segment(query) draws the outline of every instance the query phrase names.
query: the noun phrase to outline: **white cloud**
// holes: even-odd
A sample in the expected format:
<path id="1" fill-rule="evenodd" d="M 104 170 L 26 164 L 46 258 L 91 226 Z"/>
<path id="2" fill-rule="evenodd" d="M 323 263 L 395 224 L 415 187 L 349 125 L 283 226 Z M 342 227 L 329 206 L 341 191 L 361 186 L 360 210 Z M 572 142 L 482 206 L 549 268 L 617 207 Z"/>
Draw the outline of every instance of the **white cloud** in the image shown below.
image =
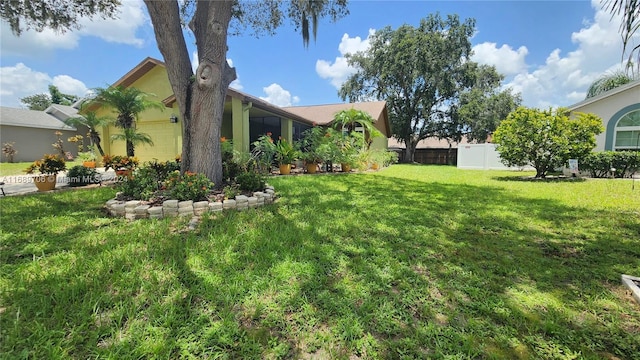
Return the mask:
<path id="1" fill-rule="evenodd" d="M 278 106 L 292 106 L 300 101 L 299 97 L 295 96 L 291 96 L 290 92 L 282 88 L 279 84 L 274 83 L 262 89 L 267 96 L 259 98 L 263 100 Z"/>
<path id="2" fill-rule="evenodd" d="M 524 46 L 519 47 L 516 51 L 511 46 L 504 44 L 499 48 L 496 47 L 496 43 L 486 42 L 473 46 L 474 53 L 471 59 L 476 62 L 483 64 L 491 65 L 495 66 L 498 72 L 506 76 L 514 75 L 526 71 L 527 65 L 526 67 L 525 58 L 528 53 L 528 49 Z"/>
<path id="3" fill-rule="evenodd" d="M 582 28 L 571 34 L 571 39 L 576 47 L 565 54 L 559 49 L 553 50 L 548 56 L 544 64 L 537 67 L 530 71 L 524 70 L 514 75 L 505 86 L 522 93 L 523 101 L 526 106 L 545 108 L 551 106 L 569 106 L 584 99 L 588 86 L 596 79 L 607 72 L 620 67 L 622 45 L 618 31 L 620 22 L 619 16 L 612 18 L 610 14 L 602 10 L 599 0 L 593 0 L 592 5 L 594 13 L 593 21 L 585 22 Z M 499 49 L 495 49 L 494 55 L 498 56 Z M 503 56 L 514 55 L 506 51 Z"/>
<path id="4" fill-rule="evenodd" d="M 31 69 L 22 63 L 19 63 L 14 66 L 0 67 L 0 105 L 10 107 L 24 107 L 20 102 L 20 98 L 31 95 L 43 93 L 48 93 L 48 86 L 52 84 L 58 87 L 61 92 L 79 96 L 85 96 L 88 90 L 84 83 L 67 75 L 58 75 L 51 78 L 48 74 Z"/>
<path id="5" fill-rule="evenodd" d="M 103 19 L 99 16 L 80 20 L 82 28 L 61 33 L 48 29 L 38 32 L 31 30 L 25 31 L 18 37 L 14 36 L 7 22 L 0 23 L 0 38 L 2 45 L 3 55 L 12 55 L 38 57 L 47 52 L 57 49 L 73 49 L 78 46 L 80 38 L 84 36 L 95 36 L 109 42 L 128 44 L 139 47 L 144 44 L 144 40 L 136 36 L 136 30 L 149 22 L 143 8 L 144 4 L 139 0 L 123 1 L 120 7 L 120 13 L 116 19 Z"/>
<path id="6" fill-rule="evenodd" d="M 352 38 L 346 33 L 344 34 L 338 47 L 341 56 L 335 58 L 334 62 L 323 60 L 317 60 L 316 65 L 316 71 L 319 76 L 324 79 L 329 79 L 332 85 L 338 89 L 339 89 L 349 76 L 355 73 L 356 69 L 348 64 L 345 55 L 349 53 L 354 53 L 360 51 L 364 51 L 368 49 L 370 45 L 370 38 L 375 33 L 375 29 L 369 29 L 367 38 L 363 40 L 361 37 L 357 36 Z"/>

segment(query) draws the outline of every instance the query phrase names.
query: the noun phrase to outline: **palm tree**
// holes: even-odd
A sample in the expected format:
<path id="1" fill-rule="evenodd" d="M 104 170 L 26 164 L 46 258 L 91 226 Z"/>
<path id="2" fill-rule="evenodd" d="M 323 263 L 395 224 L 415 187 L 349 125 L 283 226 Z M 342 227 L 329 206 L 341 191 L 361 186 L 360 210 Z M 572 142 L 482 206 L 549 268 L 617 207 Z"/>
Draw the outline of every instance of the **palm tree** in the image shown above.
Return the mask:
<path id="1" fill-rule="evenodd" d="M 586 97 L 587 99 L 618 87 L 636 80 L 634 76 L 629 75 L 621 70 L 605 74 L 593 82 L 590 86 L 587 93 Z"/>
<path id="2" fill-rule="evenodd" d="M 336 130 L 344 131 L 345 130 L 350 133 L 355 131 L 356 127 L 361 127 L 364 129 L 366 145 L 365 149 L 369 147 L 371 142 L 371 139 L 375 137 L 379 137 L 383 135 L 374 125 L 374 120 L 368 113 L 361 110 L 357 110 L 354 108 L 347 110 L 342 110 L 335 115 L 332 125 Z"/>
<path id="3" fill-rule="evenodd" d="M 65 125 L 74 126 L 74 127 L 83 126 L 87 127 L 89 131 L 89 137 L 92 145 L 93 145 L 98 149 L 100 156 L 104 156 L 104 152 L 101 146 L 101 139 L 100 134 L 97 129 L 109 125 L 109 118 L 105 116 L 99 118 L 95 112 L 88 110 L 89 105 L 89 101 L 85 101 L 81 104 L 79 113 L 81 116 L 74 117 L 64 120 Z"/>
<path id="4" fill-rule="evenodd" d="M 107 88 L 99 88 L 95 89 L 96 93 L 95 101 L 105 107 L 113 108 L 117 115 L 115 125 L 123 130 L 122 136 L 116 136 L 126 141 L 126 146 L 127 156 L 134 156 L 135 152 L 134 141 L 146 143 L 152 143 L 148 137 L 149 142 L 145 140 L 136 139 L 135 134 L 140 134 L 135 131 L 135 122 L 138 120 L 139 114 L 148 109 L 156 108 L 162 110 L 165 106 L 159 101 L 148 100 L 147 98 L 152 95 L 133 87 L 127 88 L 120 86 L 111 86 Z M 127 131 L 127 129 L 134 129 L 134 131 Z"/>
<path id="5" fill-rule="evenodd" d="M 149 134 L 138 132 L 136 128 L 132 127 L 133 128 L 124 128 L 123 133 L 119 134 L 115 134 L 111 136 L 111 141 L 125 141 L 128 145 L 130 142 L 133 146 L 141 144 L 145 144 L 153 146 L 153 142 Z M 131 154 L 127 153 L 128 156 L 134 156 L 133 151 Z"/>
<path id="6" fill-rule="evenodd" d="M 604 0 L 603 7 L 613 15 L 617 14 L 622 16 L 622 22 L 620 26 L 620 31 L 623 41 L 623 57 L 629 46 L 632 46 L 632 38 L 636 32 L 640 31 L 640 0 Z M 640 43 L 631 49 L 627 61 L 627 68 L 633 68 L 633 54 L 637 53 L 637 60 L 636 65 L 640 72 Z"/>

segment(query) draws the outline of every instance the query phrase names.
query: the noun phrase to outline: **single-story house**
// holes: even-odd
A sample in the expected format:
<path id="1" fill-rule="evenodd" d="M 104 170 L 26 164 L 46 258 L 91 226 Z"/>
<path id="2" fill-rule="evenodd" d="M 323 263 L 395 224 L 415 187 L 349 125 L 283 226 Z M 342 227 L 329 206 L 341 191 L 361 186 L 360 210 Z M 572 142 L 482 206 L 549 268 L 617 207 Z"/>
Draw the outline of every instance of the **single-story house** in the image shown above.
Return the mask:
<path id="1" fill-rule="evenodd" d="M 13 148 L 18 151 L 14 156 L 14 162 L 27 162 L 42 158 L 43 154 L 53 154 L 57 152 L 52 146 L 58 138 L 55 133 L 59 131 L 63 134 L 59 137 L 64 141 L 64 150 L 75 156 L 77 152 L 77 145 L 66 142 L 68 138 L 80 134 L 76 128 L 65 125 L 62 121 L 77 115 L 78 110 L 74 107 L 54 104 L 42 111 L 5 107 L 0 107 L 0 144 L 13 143 Z M 7 161 L 6 157 L 2 156 L 1 161 Z"/>
<path id="2" fill-rule="evenodd" d="M 603 124 L 605 131 L 596 137 L 597 143 L 595 151 L 611 151 L 634 150 L 640 149 L 640 79 L 595 96 L 568 107 L 568 109 L 572 114 L 577 112 L 588 113 L 592 113 L 602 118 Z"/>
<path id="3" fill-rule="evenodd" d="M 328 124 L 338 111 L 354 107 L 368 112 L 376 121 L 375 125 L 385 136 L 385 140 L 374 140 L 373 148 L 387 148 L 387 139 L 391 133 L 385 102 L 336 104 L 299 107 L 279 107 L 251 95 L 229 88 L 227 92 L 221 132 L 221 136 L 233 140 L 234 147 L 241 151 L 249 151 L 251 143 L 257 140 L 260 135 L 270 132 L 275 139 L 281 136 L 289 141 L 293 141 L 301 137 L 302 132 L 315 124 L 320 125 Z M 140 132 L 149 134 L 154 142 L 154 146 L 144 145 L 136 145 L 136 155 L 140 161 L 161 160 L 170 160 L 182 152 L 182 130 L 183 123 L 179 117 L 179 111 L 168 78 L 165 65 L 162 61 L 148 57 L 112 85 L 116 86 L 133 87 L 156 96 L 166 107 L 164 112 L 156 109 L 144 111 L 135 125 Z M 110 142 L 110 136 L 119 133 L 120 129 L 110 125 L 101 131 L 102 146 L 106 154 L 121 155 L 126 154 L 124 141 Z M 109 110 L 99 109 L 98 116 L 109 115 Z"/>

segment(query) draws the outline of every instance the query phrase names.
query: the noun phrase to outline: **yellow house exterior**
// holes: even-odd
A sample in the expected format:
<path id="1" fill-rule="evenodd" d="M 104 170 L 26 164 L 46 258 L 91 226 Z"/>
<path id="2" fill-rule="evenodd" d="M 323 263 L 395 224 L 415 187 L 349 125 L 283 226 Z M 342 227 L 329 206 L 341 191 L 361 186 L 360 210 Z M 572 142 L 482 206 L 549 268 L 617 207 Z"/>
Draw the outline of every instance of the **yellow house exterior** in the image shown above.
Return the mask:
<path id="1" fill-rule="evenodd" d="M 376 121 L 375 125 L 384 135 L 385 139 L 374 139 L 373 147 L 386 149 L 387 139 L 391 134 L 385 102 L 335 104 L 293 108 L 282 108 L 231 88 L 227 90 L 221 135 L 228 139 L 233 139 L 234 149 L 241 151 L 249 151 L 251 143 L 261 135 L 270 132 L 274 138 L 281 137 L 291 142 L 301 138 L 302 132 L 314 125 L 327 125 L 338 111 L 354 107 L 368 112 Z M 165 106 L 164 111 L 153 109 L 141 113 L 136 123 L 137 131 L 149 134 L 154 145 L 136 145 L 135 154 L 141 162 L 156 160 L 163 161 L 173 159 L 182 153 L 182 140 L 183 122 L 179 117 L 177 106 L 168 78 L 164 63 L 156 59 L 147 58 L 113 84 L 113 86 L 133 87 L 156 96 L 152 99 L 163 102 Z M 106 154 L 117 155 L 127 154 L 124 141 L 110 141 L 111 135 L 118 134 L 121 130 L 110 124 L 101 131 L 103 148 Z M 115 114 L 106 109 L 96 110 L 99 116 L 107 115 L 115 118 Z"/>

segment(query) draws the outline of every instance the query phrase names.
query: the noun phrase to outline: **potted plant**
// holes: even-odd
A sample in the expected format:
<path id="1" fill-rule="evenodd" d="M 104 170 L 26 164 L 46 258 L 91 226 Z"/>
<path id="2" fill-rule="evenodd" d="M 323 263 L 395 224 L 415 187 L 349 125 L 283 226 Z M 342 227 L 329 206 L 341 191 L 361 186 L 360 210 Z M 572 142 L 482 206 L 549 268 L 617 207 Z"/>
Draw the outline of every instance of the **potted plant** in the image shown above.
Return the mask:
<path id="1" fill-rule="evenodd" d="M 321 145 L 325 142 L 325 132 L 324 128 L 314 125 L 312 128 L 308 129 L 303 133 L 303 137 L 300 143 L 300 146 L 302 150 L 301 157 L 305 162 L 307 171 L 307 173 L 313 174 L 316 173 L 317 167 L 318 164 L 323 161 Z"/>
<path id="2" fill-rule="evenodd" d="M 292 162 L 299 156 L 299 152 L 295 149 L 294 145 L 288 142 L 280 137 L 275 146 L 275 157 L 279 164 L 280 175 L 286 175 L 290 174 Z"/>
<path id="3" fill-rule="evenodd" d="M 95 168 L 96 166 L 96 156 L 94 152 L 92 151 L 88 151 L 86 152 L 79 152 L 77 158 L 81 161 L 83 166 L 89 168 Z"/>
<path id="4" fill-rule="evenodd" d="M 114 169 L 118 176 L 126 176 L 131 179 L 133 171 L 137 166 L 139 162 L 136 157 L 122 156 L 119 155 L 113 156 L 107 154 L 103 156 L 103 163 L 106 170 L 110 169 Z"/>
<path id="5" fill-rule="evenodd" d="M 33 179 L 39 191 L 49 191 L 54 189 L 56 184 L 56 177 L 59 172 L 66 169 L 65 159 L 60 156 L 46 153 L 42 159 L 34 161 L 29 167 L 24 170 L 27 174 L 33 174 L 38 171 L 38 175 L 34 176 Z"/>

